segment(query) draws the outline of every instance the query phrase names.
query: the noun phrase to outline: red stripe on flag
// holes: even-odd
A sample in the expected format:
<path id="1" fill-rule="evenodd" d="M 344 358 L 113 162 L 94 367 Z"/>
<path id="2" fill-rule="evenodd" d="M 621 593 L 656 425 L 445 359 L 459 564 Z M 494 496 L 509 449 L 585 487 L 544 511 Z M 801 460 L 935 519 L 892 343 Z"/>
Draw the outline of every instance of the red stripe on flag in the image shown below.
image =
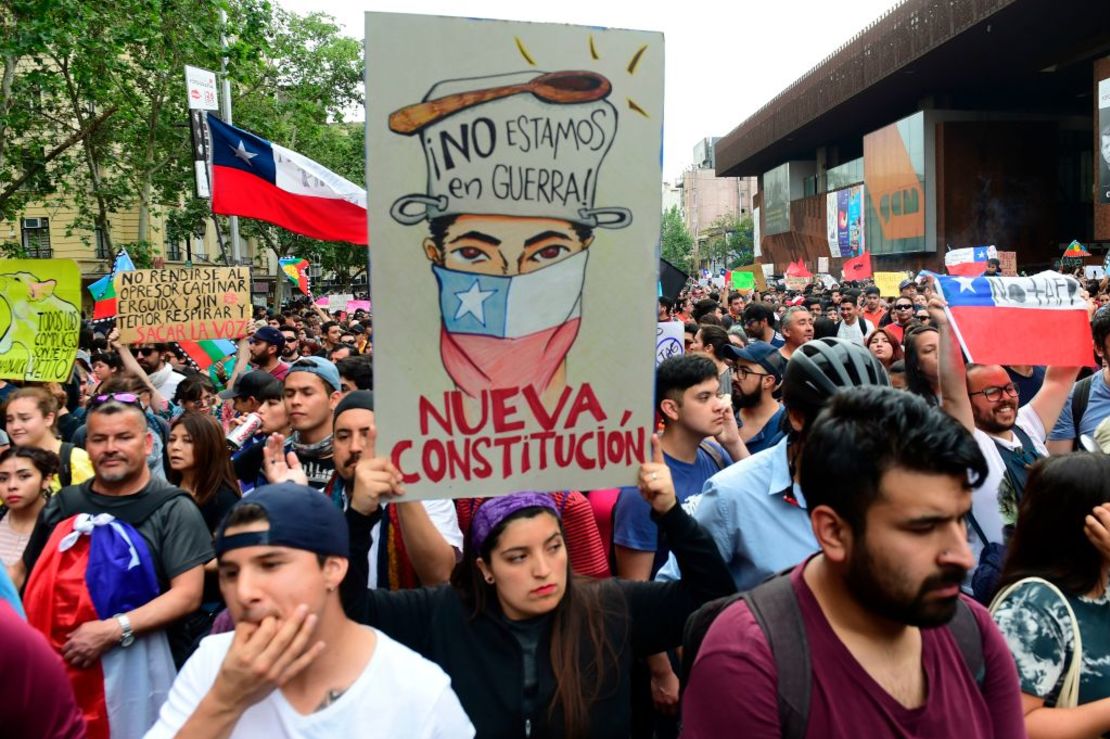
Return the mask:
<path id="1" fill-rule="evenodd" d="M 1082 310 L 1043 310 L 1024 308 L 950 307 L 950 312 L 962 341 L 974 362 L 982 364 L 1000 364 L 1074 366 L 1091 366 L 1093 362 L 1093 345 L 1091 329 L 1086 312 Z"/>
<path id="2" fill-rule="evenodd" d="M 315 197 L 288 192 L 249 172 L 229 167 L 212 166 L 212 208 L 214 213 L 254 218 L 268 222 L 312 238 L 330 241 L 342 241 L 365 246 L 368 239 L 366 209 L 345 200 Z"/>
<path id="3" fill-rule="evenodd" d="M 987 266 L 986 262 L 979 262 L 973 261 L 954 264 L 947 264 L 946 269 L 949 275 L 956 276 L 980 276 L 984 274 Z"/>

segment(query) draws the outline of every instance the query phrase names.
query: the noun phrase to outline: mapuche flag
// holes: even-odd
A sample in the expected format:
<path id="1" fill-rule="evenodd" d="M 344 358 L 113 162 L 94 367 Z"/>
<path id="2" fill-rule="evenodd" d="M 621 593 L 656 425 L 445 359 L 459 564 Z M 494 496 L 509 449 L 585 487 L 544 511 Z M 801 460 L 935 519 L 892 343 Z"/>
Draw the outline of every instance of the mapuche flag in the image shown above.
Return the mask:
<path id="1" fill-rule="evenodd" d="M 935 276 L 947 302 L 947 311 L 953 330 L 970 361 L 980 364 L 1086 366 L 1092 364 L 1092 338 L 1087 302 L 1080 296 L 1080 285 L 1075 279 L 1055 272 L 1043 272 L 1031 277 L 966 276 L 956 277 Z"/>
<path id="2" fill-rule="evenodd" d="M 212 178 L 212 209 L 214 213 L 256 218 L 312 238 L 367 245 L 366 191 L 303 155 L 270 142 L 258 136 L 209 116 L 208 123 L 211 134 Z"/>

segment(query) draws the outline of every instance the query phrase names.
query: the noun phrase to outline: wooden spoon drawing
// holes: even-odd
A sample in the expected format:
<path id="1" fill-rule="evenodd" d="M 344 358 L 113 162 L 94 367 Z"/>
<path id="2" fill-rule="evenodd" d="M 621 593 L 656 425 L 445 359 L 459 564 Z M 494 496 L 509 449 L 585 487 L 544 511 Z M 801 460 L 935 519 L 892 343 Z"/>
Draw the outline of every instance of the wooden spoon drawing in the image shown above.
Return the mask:
<path id="1" fill-rule="evenodd" d="M 407 106 L 389 115 L 389 129 L 396 133 L 410 135 L 449 115 L 475 105 L 523 93 L 529 93 L 546 102 L 560 104 L 588 102 L 605 98 L 611 91 L 611 84 L 607 78 L 594 72 L 584 71 L 561 71 L 541 75 L 526 83 L 495 87 L 453 94 Z"/>

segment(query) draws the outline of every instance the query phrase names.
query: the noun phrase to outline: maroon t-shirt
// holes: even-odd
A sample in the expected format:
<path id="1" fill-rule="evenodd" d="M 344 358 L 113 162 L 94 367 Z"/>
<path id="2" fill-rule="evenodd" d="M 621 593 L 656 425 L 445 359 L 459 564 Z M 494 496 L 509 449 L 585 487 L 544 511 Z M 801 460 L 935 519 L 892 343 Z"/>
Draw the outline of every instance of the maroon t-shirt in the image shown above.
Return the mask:
<path id="1" fill-rule="evenodd" d="M 924 706 L 907 710 L 870 677 L 834 632 L 802 575 L 803 562 L 790 575 L 797 596 L 806 630 L 813 672 L 811 697 L 806 736 L 811 739 L 862 736 L 980 739 L 1026 737 L 1016 670 L 1006 643 L 983 607 L 967 598 L 982 634 L 986 676 L 982 689 L 976 684 L 950 631 L 945 627 L 922 630 L 922 660 L 929 692 Z M 747 739 L 781 737 L 777 701 L 777 669 L 766 638 L 743 600 L 725 609 L 708 630 L 683 697 L 683 739 L 743 736 Z"/>
<path id="2" fill-rule="evenodd" d="M 60 658 L 47 643 L 44 637 L 19 617 L 6 602 L 0 601 L 0 675 L 5 675 L 3 696 L 0 700 L 0 735 L 16 737 L 49 737 L 53 739 L 78 739 L 86 736 L 86 725 Z"/>

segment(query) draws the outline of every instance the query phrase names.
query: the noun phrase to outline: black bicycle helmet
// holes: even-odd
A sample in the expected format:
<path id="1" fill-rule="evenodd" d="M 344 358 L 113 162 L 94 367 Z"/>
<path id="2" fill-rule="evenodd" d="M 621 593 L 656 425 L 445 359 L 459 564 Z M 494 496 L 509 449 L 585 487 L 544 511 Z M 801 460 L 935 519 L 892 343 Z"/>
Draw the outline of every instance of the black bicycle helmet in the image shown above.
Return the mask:
<path id="1" fill-rule="evenodd" d="M 826 337 L 809 341 L 794 351 L 785 369 L 782 386 L 782 399 L 787 408 L 816 413 L 830 397 L 843 388 L 867 385 L 890 386 L 889 378 L 882 364 L 863 346 L 844 339 Z"/>

